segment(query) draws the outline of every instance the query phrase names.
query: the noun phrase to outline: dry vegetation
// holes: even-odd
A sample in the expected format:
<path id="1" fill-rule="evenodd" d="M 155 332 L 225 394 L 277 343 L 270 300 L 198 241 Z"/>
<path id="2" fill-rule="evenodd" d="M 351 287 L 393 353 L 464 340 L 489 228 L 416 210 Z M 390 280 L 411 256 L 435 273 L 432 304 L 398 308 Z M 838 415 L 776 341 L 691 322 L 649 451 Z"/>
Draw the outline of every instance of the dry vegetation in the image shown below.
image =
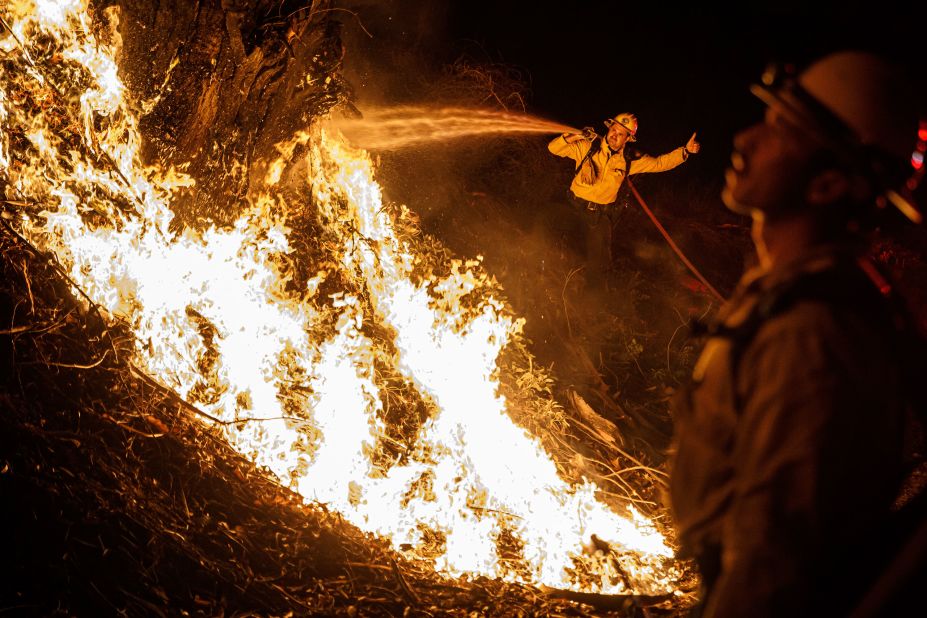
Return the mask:
<path id="1" fill-rule="evenodd" d="M 53 257 L 37 252 L 4 223 L 0 237 L 3 273 L 0 299 L 6 327 L 1 333 L 3 380 L 0 399 L 0 491 L 11 506 L 1 609 L 8 615 L 216 615 L 551 616 L 585 615 L 592 607 L 556 594 L 486 579 L 450 580 L 435 576 L 427 564 L 413 563 L 390 550 L 385 542 L 362 533 L 323 508 L 304 505 L 298 497 L 230 449 L 218 427 L 172 393 L 138 372 L 131 364 L 132 336 L 83 298 L 75 297 Z M 664 599 L 588 597 L 582 600 L 595 604 L 604 615 L 634 615 L 642 604 L 650 606 L 649 615 L 667 615 L 657 607 Z M 514 394 L 547 389 L 547 383 L 527 384 L 534 376 L 524 371 L 511 387 Z"/>
<path id="2" fill-rule="evenodd" d="M 670 599 L 566 594 L 482 579 L 450 580 L 436 576 L 427 563 L 411 562 L 322 508 L 303 505 L 296 495 L 232 451 L 222 438 L 220 425 L 132 367 L 134 340 L 125 325 L 98 309 L 65 275 L 53 256 L 39 251 L 20 236 L 12 223 L 24 208 L 36 216 L 43 206 L 28 203 L 9 186 L 0 185 L 6 198 L 0 241 L 2 260 L 0 355 L 0 435 L 0 488 L 7 503 L 14 504 L 0 609 L 11 615 L 513 615 L 585 615 L 595 606 L 605 615 L 673 614 Z M 525 341 L 516 341 L 503 358 L 503 389 L 519 422 L 540 436 L 550 451 L 564 454 L 556 462 L 566 478 L 596 478 L 605 489 L 602 497 L 616 504 L 629 501 L 657 517 L 662 473 L 639 460 L 632 449 L 578 397 L 567 398 L 569 413 L 554 401 L 549 373 L 535 362 Z M 397 387 L 384 389 L 385 407 L 395 415 L 393 442 L 401 444 L 419 428 L 428 405 L 396 379 Z M 311 215 L 292 223 L 302 241 L 299 257 L 290 264 L 297 285 L 324 259 L 324 240 Z M 18 104 L 56 109 L 62 135 L 74 150 L 84 148 L 54 92 L 37 97 L 15 92 Z M 147 131 L 185 125 L 183 110 L 192 106 L 193 123 L 207 116 L 229 118 L 227 110 L 203 109 L 183 99 L 169 116 L 145 118 Z M 193 142 L 158 144 L 152 156 L 162 159 L 223 140 L 221 134 L 206 131 Z M 406 230 L 439 271 L 451 257 L 441 243 L 411 227 Z M 313 94 L 308 105 L 320 115 L 342 98 L 335 80 L 333 90 Z M 501 81 L 469 65 L 464 72 L 475 91 Z M 195 206 L 202 195 L 187 196 L 185 224 L 194 224 L 209 211 Z M 302 25 L 320 47 L 331 49 L 333 30 Z M 220 199 L 233 201 L 245 182 L 242 176 Z M 280 24 L 270 21 L 271 47 L 278 52 Z M 198 175 L 221 174 L 223 169 L 205 161 Z M 259 149 L 262 142 L 249 137 L 235 147 Z M 518 98 L 493 86 L 493 100 Z M 24 136 L 16 129 L 10 140 L 24 145 Z M 375 339 L 389 334 L 368 332 Z"/>
<path id="3" fill-rule="evenodd" d="M 490 580 L 448 580 L 390 550 L 385 542 L 365 535 L 322 507 L 310 506 L 231 450 L 216 424 L 131 367 L 132 334 L 73 291 L 54 258 L 30 247 L 5 220 L 0 231 L 0 371 L 0 493 L 12 507 L 0 609 L 6 615 L 199 615 L 568 616 L 572 615 L 669 616 L 691 601 L 564 595 Z M 688 320 L 712 312 L 713 300 L 693 283 L 627 195 L 616 238 L 616 269 L 608 290 L 591 289 L 584 284 L 578 214 L 566 194 L 570 172 L 547 153 L 543 138 L 486 140 L 382 156 L 381 178 L 393 200 L 417 207 L 424 234 L 411 226 L 406 232 L 439 269 L 453 255 L 481 255 L 515 312 L 528 317 L 527 336 L 508 347 L 502 360 L 502 388 L 517 421 L 542 439 L 566 477 L 596 479 L 610 503 L 631 502 L 668 527 L 661 492 L 664 484 L 663 455 L 672 426 L 666 399 L 687 375 L 699 343 L 688 338 Z M 722 291 L 731 289 L 749 246 L 743 225 L 717 209 L 716 186 L 678 177 L 639 183 L 668 228 Z M 522 76 L 508 67 L 460 59 L 430 86 L 429 100 L 523 110 L 530 96 Z M 384 390 L 399 443 L 419 425 L 425 403 L 400 387 Z M 326 71 L 337 71 L 337 29 L 306 29 L 325 50 Z M 883 244 L 883 262 L 902 262 L 906 272 L 924 270 L 921 255 Z M 304 220 L 302 259 L 292 267 L 306 277 L 319 249 L 310 240 L 319 231 Z M 346 95 L 325 89 L 306 99 L 320 115 Z M 280 34 L 274 48 L 278 64 L 289 54 Z M 170 118 L 151 117 L 145 127 L 163 131 Z M 158 157 L 168 157 L 177 145 L 158 143 Z M 264 31 L 287 30 L 274 20 L 266 20 Z M 8 194 L 7 212 L 18 208 Z"/>

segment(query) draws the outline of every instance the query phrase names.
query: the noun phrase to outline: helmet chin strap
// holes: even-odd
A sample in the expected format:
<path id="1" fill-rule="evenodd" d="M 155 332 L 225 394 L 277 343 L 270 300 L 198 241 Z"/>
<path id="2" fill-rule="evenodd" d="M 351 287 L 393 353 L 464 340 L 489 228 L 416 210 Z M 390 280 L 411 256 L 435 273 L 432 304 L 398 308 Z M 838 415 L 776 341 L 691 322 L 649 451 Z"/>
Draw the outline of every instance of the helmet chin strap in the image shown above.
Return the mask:
<path id="1" fill-rule="evenodd" d="M 730 189 L 725 186 L 721 195 L 722 201 L 727 208 L 734 213 L 765 221 L 776 221 L 789 218 L 804 213 L 809 213 L 815 210 L 827 209 L 827 205 L 814 206 L 801 199 L 787 199 L 775 204 L 771 204 L 761 207 L 741 202 L 736 199 Z"/>
<path id="2" fill-rule="evenodd" d="M 919 224 L 923 222 L 923 215 L 914 206 L 910 201 L 900 194 L 890 189 L 885 192 L 884 196 L 889 201 L 910 220 L 914 223 Z"/>
<path id="3" fill-rule="evenodd" d="M 742 203 L 738 201 L 734 198 L 731 190 L 727 187 L 725 187 L 722 192 L 721 197 L 724 204 L 728 209 L 736 214 L 747 216 L 752 216 L 756 213 L 762 214 L 761 210 Z"/>

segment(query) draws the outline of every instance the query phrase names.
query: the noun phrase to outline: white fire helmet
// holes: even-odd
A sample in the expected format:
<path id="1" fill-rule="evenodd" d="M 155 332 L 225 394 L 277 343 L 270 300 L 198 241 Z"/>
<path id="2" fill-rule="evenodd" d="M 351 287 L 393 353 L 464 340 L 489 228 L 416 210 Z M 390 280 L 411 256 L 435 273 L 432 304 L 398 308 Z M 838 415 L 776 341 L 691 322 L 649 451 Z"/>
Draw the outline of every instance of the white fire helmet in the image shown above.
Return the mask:
<path id="1" fill-rule="evenodd" d="M 792 122 L 859 167 L 876 183 L 883 194 L 882 204 L 886 198 L 913 221 L 920 222 L 921 215 L 910 200 L 895 191 L 903 182 L 903 176 L 912 174 L 911 162 L 918 149 L 918 112 L 911 86 L 900 71 L 877 56 L 865 52 L 847 51 L 828 55 L 812 64 L 796 77 L 780 67 L 771 67 L 764 73 L 762 83 L 750 87 L 753 93 Z"/>
<path id="2" fill-rule="evenodd" d="M 604 123 L 607 128 L 611 128 L 614 124 L 618 124 L 627 129 L 630 135 L 629 137 L 629 141 L 636 141 L 636 134 L 638 127 L 638 121 L 635 115 L 630 113 L 621 113 L 614 117 L 607 119 Z"/>

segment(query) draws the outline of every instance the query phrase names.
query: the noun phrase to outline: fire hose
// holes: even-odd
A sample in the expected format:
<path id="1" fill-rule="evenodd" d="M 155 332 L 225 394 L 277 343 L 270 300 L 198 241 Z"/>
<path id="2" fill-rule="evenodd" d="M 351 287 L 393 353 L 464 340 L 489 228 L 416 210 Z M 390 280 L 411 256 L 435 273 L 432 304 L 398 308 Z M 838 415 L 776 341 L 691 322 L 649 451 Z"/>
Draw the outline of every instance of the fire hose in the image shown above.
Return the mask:
<path id="1" fill-rule="evenodd" d="M 629 176 L 626 180 L 636 200 L 672 249 L 690 271 L 711 293 L 718 300 L 723 302 L 724 298 L 711 284 L 694 265 L 687 257 L 673 240 L 669 234 L 648 206 L 643 198 L 634 185 Z"/>
<path id="2" fill-rule="evenodd" d="M 626 180 L 636 200 L 675 253 L 689 270 L 719 302 L 723 302 L 724 298 L 694 265 L 681 250 L 648 206 L 628 176 Z M 593 143 L 584 157 L 576 166 L 577 171 L 594 155 L 605 139 L 597 134 L 593 128 L 585 127 L 581 132 L 584 137 Z"/>

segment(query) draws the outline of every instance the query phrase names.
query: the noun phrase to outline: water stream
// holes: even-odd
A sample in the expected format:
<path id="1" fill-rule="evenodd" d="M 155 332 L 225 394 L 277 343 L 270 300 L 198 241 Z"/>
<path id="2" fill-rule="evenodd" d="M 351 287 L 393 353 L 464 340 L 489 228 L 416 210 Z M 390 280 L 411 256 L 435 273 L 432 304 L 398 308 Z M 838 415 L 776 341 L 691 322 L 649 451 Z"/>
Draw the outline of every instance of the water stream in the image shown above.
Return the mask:
<path id="1" fill-rule="evenodd" d="M 499 134 L 550 134 L 580 131 L 569 126 L 528 115 L 501 111 L 454 107 L 401 106 L 397 107 L 367 109 L 362 118 L 339 119 L 332 122 L 356 146 L 370 150 L 394 150 L 427 143 L 451 140 L 471 136 Z"/>

